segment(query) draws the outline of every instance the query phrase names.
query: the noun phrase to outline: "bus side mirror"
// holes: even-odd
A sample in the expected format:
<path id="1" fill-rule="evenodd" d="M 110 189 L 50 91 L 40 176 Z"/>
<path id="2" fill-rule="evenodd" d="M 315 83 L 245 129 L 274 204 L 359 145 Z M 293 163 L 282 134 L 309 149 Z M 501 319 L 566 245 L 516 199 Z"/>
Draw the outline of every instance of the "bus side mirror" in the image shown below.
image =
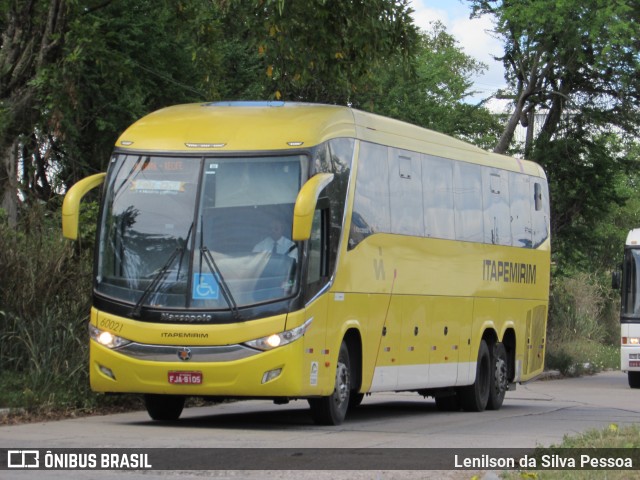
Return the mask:
<path id="1" fill-rule="evenodd" d="M 618 291 L 621 287 L 621 272 L 619 271 L 616 271 L 612 272 L 612 288 Z"/>
<path id="2" fill-rule="evenodd" d="M 322 173 L 314 176 L 305 183 L 298 194 L 295 202 L 292 233 L 292 241 L 304 241 L 310 239 L 313 218 L 318 198 L 321 192 L 333 179 L 335 175 L 328 173 Z"/>
<path id="3" fill-rule="evenodd" d="M 103 183 L 106 173 L 100 173 L 88 177 L 81 180 L 72 186 L 67 192 L 64 199 L 62 209 L 62 229 L 64 237 L 72 240 L 76 240 L 78 236 L 79 217 L 80 209 L 80 201 L 89 191 Z"/>

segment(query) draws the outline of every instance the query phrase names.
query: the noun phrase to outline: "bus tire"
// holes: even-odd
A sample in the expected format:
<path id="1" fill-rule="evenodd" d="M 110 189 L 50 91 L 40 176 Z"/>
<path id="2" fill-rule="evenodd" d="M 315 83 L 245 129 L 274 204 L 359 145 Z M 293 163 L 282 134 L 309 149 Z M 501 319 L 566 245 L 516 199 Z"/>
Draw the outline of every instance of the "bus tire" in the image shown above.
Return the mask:
<path id="1" fill-rule="evenodd" d="M 490 380 L 492 370 L 491 363 L 490 352 L 485 340 L 480 341 L 476 371 L 476 376 L 474 384 L 466 387 L 461 387 L 459 396 L 462 408 L 466 411 L 480 412 L 484 410 L 487 406 L 490 390 L 491 381 Z"/>
<path id="2" fill-rule="evenodd" d="M 635 389 L 640 388 L 640 372 L 633 372 L 629 371 L 628 374 L 628 381 L 630 388 L 634 388 Z"/>
<path id="3" fill-rule="evenodd" d="M 324 397 L 308 399 L 312 420 L 319 425 L 339 425 L 344 421 L 349 405 L 352 385 L 351 380 L 352 376 L 350 368 L 349 352 L 346 344 L 344 341 L 340 348 L 336 370 L 335 388 L 331 395 Z"/>
<path id="4" fill-rule="evenodd" d="M 503 343 L 495 343 L 492 350 L 491 363 L 492 374 L 490 376 L 490 391 L 487 406 L 487 410 L 499 410 L 503 403 L 508 385 L 508 373 L 507 354 Z"/>
<path id="5" fill-rule="evenodd" d="M 144 400 L 145 406 L 149 416 L 154 420 L 161 421 L 176 421 L 180 416 L 184 407 L 185 401 L 185 397 L 176 395 L 144 394 Z"/>

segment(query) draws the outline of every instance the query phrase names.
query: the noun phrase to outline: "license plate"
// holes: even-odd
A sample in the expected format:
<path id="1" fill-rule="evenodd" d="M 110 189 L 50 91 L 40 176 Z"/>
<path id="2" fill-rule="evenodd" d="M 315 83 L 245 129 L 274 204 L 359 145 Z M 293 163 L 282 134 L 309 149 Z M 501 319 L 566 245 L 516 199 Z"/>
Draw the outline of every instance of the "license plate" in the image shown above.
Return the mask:
<path id="1" fill-rule="evenodd" d="M 629 367 L 640 367 L 640 361 L 629 361 Z"/>
<path id="2" fill-rule="evenodd" d="M 171 384 L 191 384 L 198 385 L 202 384 L 203 380 L 203 376 L 202 372 L 196 371 L 168 371 L 168 382 Z"/>

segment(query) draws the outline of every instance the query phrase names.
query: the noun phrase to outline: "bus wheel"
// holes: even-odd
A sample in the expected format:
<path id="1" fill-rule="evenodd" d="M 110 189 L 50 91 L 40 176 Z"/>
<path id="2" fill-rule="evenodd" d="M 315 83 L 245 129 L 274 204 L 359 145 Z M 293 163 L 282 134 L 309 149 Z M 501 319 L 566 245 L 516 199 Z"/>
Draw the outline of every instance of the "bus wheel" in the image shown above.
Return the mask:
<path id="1" fill-rule="evenodd" d="M 485 340 L 481 340 L 478 355 L 476 371 L 476 378 L 474 384 L 466 387 L 461 387 L 459 396 L 462 408 L 467 411 L 472 411 L 479 412 L 484 410 L 487 405 L 490 392 L 491 378 L 492 371 L 490 353 Z"/>
<path id="2" fill-rule="evenodd" d="M 487 407 L 488 410 L 499 410 L 503 403 L 508 384 L 508 371 L 506 350 L 503 343 L 494 343 L 493 350 L 491 357 L 491 362 L 490 389 Z"/>
<path id="3" fill-rule="evenodd" d="M 628 382 L 630 387 L 633 388 L 640 388 L 640 372 L 633 372 L 629 371 L 628 374 Z"/>
<path id="4" fill-rule="evenodd" d="M 351 389 L 351 376 L 348 346 L 343 342 L 340 348 L 336 372 L 335 388 L 333 392 L 330 396 L 318 398 L 312 398 L 308 400 L 312 418 L 316 424 L 323 425 L 339 425 L 344 421 L 349 404 Z"/>
<path id="5" fill-rule="evenodd" d="M 153 420 L 164 421 L 173 421 L 179 419 L 185 403 L 185 397 L 174 395 L 144 394 L 144 400 L 145 406 L 149 415 Z"/>

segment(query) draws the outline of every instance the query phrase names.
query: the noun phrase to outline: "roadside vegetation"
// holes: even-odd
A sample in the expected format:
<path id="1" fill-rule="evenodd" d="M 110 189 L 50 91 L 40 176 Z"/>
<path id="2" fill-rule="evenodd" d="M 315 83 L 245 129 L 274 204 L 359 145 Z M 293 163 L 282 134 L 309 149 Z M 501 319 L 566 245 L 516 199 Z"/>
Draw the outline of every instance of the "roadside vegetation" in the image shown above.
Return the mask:
<path id="1" fill-rule="evenodd" d="M 45 206 L 34 205 L 22 218 L 17 228 L 10 228 L 5 218 L 0 218 L 0 282 L 0 294 L 0 408 L 10 408 L 14 411 L 0 420 L 6 422 L 17 416 L 24 419 L 88 413 L 100 409 L 118 408 L 123 405 L 123 401 L 91 393 L 88 382 L 88 341 L 87 324 L 90 308 L 90 289 L 93 251 L 91 238 L 93 234 L 91 205 L 85 212 L 87 227 L 83 233 L 87 244 L 74 244 L 61 239 L 60 214 L 51 213 Z"/>
<path id="2" fill-rule="evenodd" d="M 563 376 L 577 376 L 596 373 L 603 370 L 620 368 L 619 333 L 619 294 L 610 287 L 611 280 L 603 275 L 598 276 L 584 272 L 578 272 L 571 276 L 557 276 L 553 279 L 550 300 L 547 336 L 546 368 L 559 371 Z"/>
<path id="3" fill-rule="evenodd" d="M 640 426 L 634 425 L 620 428 L 617 424 L 612 424 L 601 430 L 594 429 L 575 436 L 566 436 L 560 444 L 536 449 L 535 456 L 539 459 L 543 454 L 550 455 L 556 454 L 562 457 L 567 457 L 567 449 L 629 449 L 634 451 L 629 454 L 634 456 L 634 464 L 638 457 L 638 450 L 640 446 Z M 602 479 L 613 480 L 625 480 L 634 477 L 636 470 L 582 470 L 578 469 L 556 470 L 537 470 L 533 469 L 516 472 L 508 472 L 501 474 L 501 478 L 509 480 L 522 479 L 555 480 L 598 480 Z"/>

